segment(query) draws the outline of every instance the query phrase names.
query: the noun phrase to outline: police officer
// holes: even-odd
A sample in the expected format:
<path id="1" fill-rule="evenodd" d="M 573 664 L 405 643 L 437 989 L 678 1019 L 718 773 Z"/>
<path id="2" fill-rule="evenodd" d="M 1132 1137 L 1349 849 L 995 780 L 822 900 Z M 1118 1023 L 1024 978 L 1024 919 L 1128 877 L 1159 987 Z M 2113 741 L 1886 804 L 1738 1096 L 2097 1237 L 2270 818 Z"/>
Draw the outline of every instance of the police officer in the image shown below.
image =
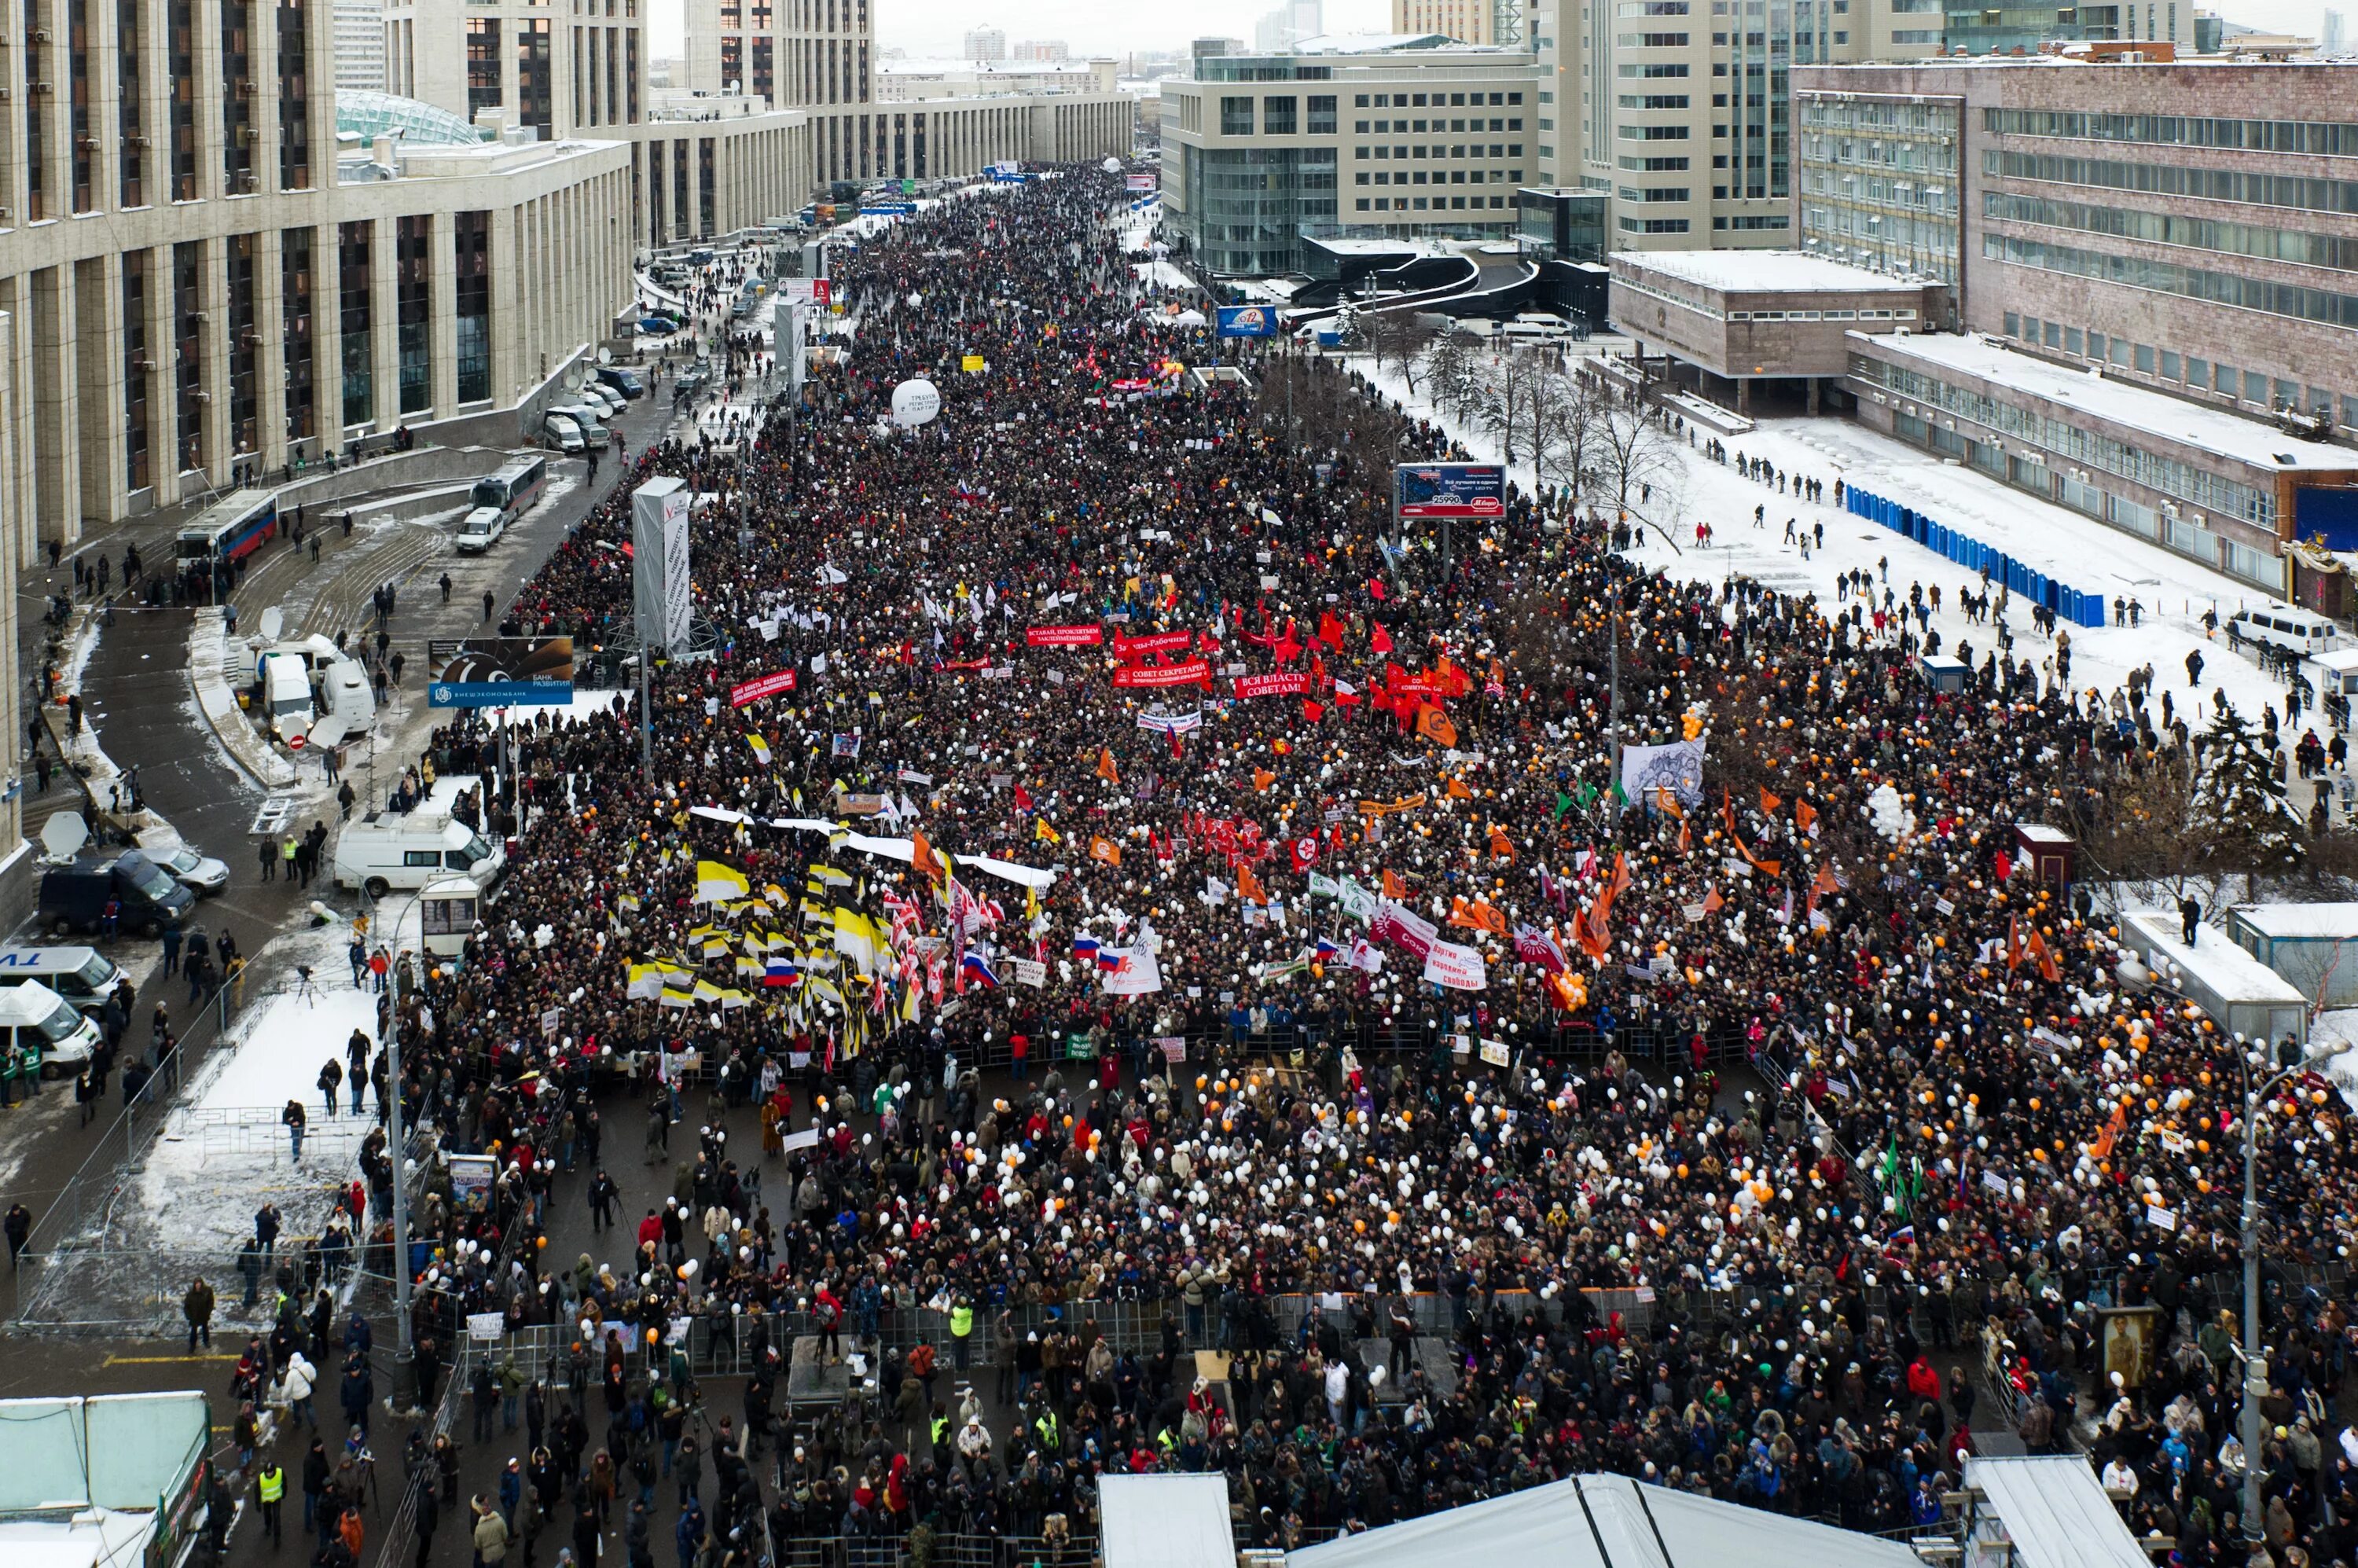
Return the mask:
<path id="1" fill-rule="evenodd" d="M 264 1460 L 256 1476 L 256 1487 L 264 1531 L 270 1537 L 275 1551 L 282 1542 L 281 1517 L 286 1478 L 283 1468 L 274 1456 Z"/>

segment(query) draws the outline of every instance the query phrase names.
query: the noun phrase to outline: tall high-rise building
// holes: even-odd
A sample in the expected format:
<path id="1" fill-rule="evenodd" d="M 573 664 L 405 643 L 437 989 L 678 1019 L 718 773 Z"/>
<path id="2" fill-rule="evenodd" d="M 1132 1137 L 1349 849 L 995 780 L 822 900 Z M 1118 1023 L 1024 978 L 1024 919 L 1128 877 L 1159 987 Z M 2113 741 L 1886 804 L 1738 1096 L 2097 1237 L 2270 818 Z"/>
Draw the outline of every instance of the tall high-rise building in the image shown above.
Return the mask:
<path id="1" fill-rule="evenodd" d="M 385 38 L 382 0 L 332 0 L 333 29 L 333 81 L 338 92 L 386 90 Z"/>
<path id="2" fill-rule="evenodd" d="M 962 49 L 964 58 L 969 60 L 986 62 L 1007 59 L 1008 38 L 1003 29 L 988 26 L 968 31 L 964 36 Z"/>
<path id="3" fill-rule="evenodd" d="M 1460 43 L 1488 47 L 1526 48 L 1530 45 L 1528 22 L 1533 6 L 1526 0 L 1392 0 L 1392 31 L 1401 35 L 1441 33 Z"/>
<path id="4" fill-rule="evenodd" d="M 2340 9 L 2327 8 L 2322 13 L 2319 40 L 2319 53 L 2330 57 L 2339 56 L 2346 49 L 2344 15 Z"/>
<path id="5" fill-rule="evenodd" d="M 1069 47 L 1064 39 L 1035 39 L 1018 42 L 1009 49 L 1008 58 L 1015 60 L 1033 62 L 1056 62 L 1070 59 Z"/>

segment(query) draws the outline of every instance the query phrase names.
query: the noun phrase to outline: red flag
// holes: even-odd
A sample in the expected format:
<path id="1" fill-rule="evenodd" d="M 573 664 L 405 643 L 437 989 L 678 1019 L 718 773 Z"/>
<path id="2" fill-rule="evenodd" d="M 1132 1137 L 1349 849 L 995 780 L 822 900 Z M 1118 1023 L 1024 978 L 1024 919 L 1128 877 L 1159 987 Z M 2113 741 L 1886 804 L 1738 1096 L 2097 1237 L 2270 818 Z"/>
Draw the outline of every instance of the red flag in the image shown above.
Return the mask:
<path id="1" fill-rule="evenodd" d="M 1032 810 L 1033 806 L 1033 798 L 1025 788 L 1019 783 L 1013 788 L 1013 801 L 1016 809 L 1021 812 Z"/>
<path id="2" fill-rule="evenodd" d="M 1368 582 L 1369 592 L 1378 602 L 1386 602 L 1388 596 L 1386 590 L 1380 579 L 1370 579 Z"/>
<path id="3" fill-rule="evenodd" d="M 1325 710 L 1324 705 L 1314 700 L 1305 698 L 1303 704 L 1303 712 L 1305 722 L 1315 724 L 1322 719 Z"/>
<path id="4" fill-rule="evenodd" d="M 1394 643 L 1384 627 L 1379 622 L 1373 629 L 1370 645 L 1370 652 L 1377 654 L 1389 654 L 1394 650 Z"/>
<path id="5" fill-rule="evenodd" d="M 1345 633 L 1343 624 L 1333 611 L 1329 611 L 1322 616 L 1318 635 L 1319 639 L 1339 651 L 1343 645 Z"/>
<path id="6" fill-rule="evenodd" d="M 1317 836 L 1314 834 L 1293 839 L 1289 847 L 1293 870 L 1299 874 L 1317 860 L 1320 845 Z"/>

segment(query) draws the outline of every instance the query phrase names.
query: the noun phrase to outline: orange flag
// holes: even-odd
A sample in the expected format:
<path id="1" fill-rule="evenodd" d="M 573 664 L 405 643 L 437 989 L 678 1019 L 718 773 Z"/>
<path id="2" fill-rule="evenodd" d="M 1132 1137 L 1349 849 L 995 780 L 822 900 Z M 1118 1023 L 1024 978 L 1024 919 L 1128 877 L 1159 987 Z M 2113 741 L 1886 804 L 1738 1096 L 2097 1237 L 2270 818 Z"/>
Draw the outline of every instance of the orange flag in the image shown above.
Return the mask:
<path id="1" fill-rule="evenodd" d="M 914 869 L 928 879 L 938 879 L 945 870 L 922 830 L 913 833 L 912 861 Z"/>
<path id="2" fill-rule="evenodd" d="M 1472 799 L 1472 793 L 1469 787 L 1460 779 L 1453 777 L 1449 781 L 1446 792 L 1447 797 L 1453 799 Z"/>
<path id="3" fill-rule="evenodd" d="M 2019 936 L 2018 917 L 2010 915 L 2006 941 L 2006 966 L 2010 972 L 2017 968 L 2023 959 L 2023 950 Z"/>
<path id="4" fill-rule="evenodd" d="M 1708 890 L 1703 903 L 1706 916 L 1715 913 L 1724 906 L 1725 902 L 1715 886 Z"/>
<path id="5" fill-rule="evenodd" d="M 1265 792 L 1274 784 L 1276 777 L 1273 772 L 1256 768 L 1252 776 L 1256 792 Z"/>
<path id="6" fill-rule="evenodd" d="M 1238 867 L 1238 889 L 1242 897 L 1257 904 L 1268 904 L 1269 897 L 1254 874 L 1248 862 Z"/>
<path id="7" fill-rule="evenodd" d="M 1384 897 L 1396 901 L 1408 897 L 1408 890 L 1401 879 L 1389 870 L 1384 870 L 1381 874 L 1380 884 Z"/>
<path id="8" fill-rule="evenodd" d="M 1091 839 L 1089 849 L 1090 858 L 1118 868 L 1121 860 L 1121 852 L 1119 845 L 1102 837 L 1096 837 Z"/>
<path id="9" fill-rule="evenodd" d="M 1683 822 L 1685 818 L 1685 813 L 1674 792 L 1667 786 L 1659 786 L 1656 791 L 1658 806 L 1666 814 Z"/>
<path id="10" fill-rule="evenodd" d="M 1764 815 L 1773 815 L 1782 804 L 1780 798 L 1765 786 L 1761 786 L 1759 790 L 1760 808 Z"/>
<path id="11" fill-rule="evenodd" d="M 1109 748 L 1102 748 L 1096 770 L 1098 776 L 1110 783 L 1119 784 L 1120 779 L 1115 761 Z"/>
<path id="12" fill-rule="evenodd" d="M 1478 898 L 1469 902 L 1462 896 L 1453 899 L 1453 909 L 1447 922 L 1450 925 L 1487 931 L 1502 935 L 1507 935 L 1508 925 L 1504 914 L 1487 902 Z"/>
<path id="13" fill-rule="evenodd" d="M 1679 852 L 1682 854 L 1690 852 L 1692 849 L 1692 839 L 1691 824 L 1682 816 L 1680 826 L 1678 847 Z"/>
<path id="14" fill-rule="evenodd" d="M 1830 864 L 1821 864 L 1812 885 L 1808 900 L 1808 908 L 1814 909 L 1821 898 L 1831 895 L 1838 890 L 1839 884 Z"/>
<path id="15" fill-rule="evenodd" d="M 1454 724 L 1438 706 L 1427 706 L 1420 710 L 1416 722 L 1417 732 L 1445 748 L 1455 747 L 1457 737 Z"/>
<path id="16" fill-rule="evenodd" d="M 1513 844 L 1502 827 L 1493 824 L 1489 831 L 1489 841 L 1491 852 L 1496 858 L 1512 860 L 1516 857 Z"/>
<path id="17" fill-rule="evenodd" d="M 1804 832 L 1810 831 L 1818 815 L 1817 811 L 1805 800 L 1797 799 L 1795 808 L 1795 820 L 1798 827 Z"/>

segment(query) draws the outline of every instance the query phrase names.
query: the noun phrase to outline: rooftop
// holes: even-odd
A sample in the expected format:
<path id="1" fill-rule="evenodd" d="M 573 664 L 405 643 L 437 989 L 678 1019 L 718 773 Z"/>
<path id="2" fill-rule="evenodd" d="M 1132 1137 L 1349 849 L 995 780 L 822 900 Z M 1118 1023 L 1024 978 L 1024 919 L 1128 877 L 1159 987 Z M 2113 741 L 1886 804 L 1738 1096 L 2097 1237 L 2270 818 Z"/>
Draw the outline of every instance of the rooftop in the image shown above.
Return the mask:
<path id="1" fill-rule="evenodd" d="M 1628 261 L 1639 269 L 1723 292 L 1920 294 L 1925 285 L 1795 250 L 1722 250 L 1707 251 L 1616 253 L 1614 262 Z"/>
<path id="2" fill-rule="evenodd" d="M 481 143 L 489 138 L 460 115 L 424 102 L 381 92 L 346 89 L 336 92 L 337 128 L 340 134 L 356 134 L 367 142 L 381 135 L 394 135 L 409 146 L 429 144 L 460 146 Z"/>
<path id="3" fill-rule="evenodd" d="M 1875 336 L 1849 334 L 1887 357 L 1963 373 L 2008 389 L 2070 406 L 2122 427 L 2142 431 L 2264 470 L 2358 470 L 2358 451 L 2294 436 L 2266 422 L 2197 404 L 2099 373 L 2062 366 L 2015 351 L 1979 335 L 1924 334 Z"/>

